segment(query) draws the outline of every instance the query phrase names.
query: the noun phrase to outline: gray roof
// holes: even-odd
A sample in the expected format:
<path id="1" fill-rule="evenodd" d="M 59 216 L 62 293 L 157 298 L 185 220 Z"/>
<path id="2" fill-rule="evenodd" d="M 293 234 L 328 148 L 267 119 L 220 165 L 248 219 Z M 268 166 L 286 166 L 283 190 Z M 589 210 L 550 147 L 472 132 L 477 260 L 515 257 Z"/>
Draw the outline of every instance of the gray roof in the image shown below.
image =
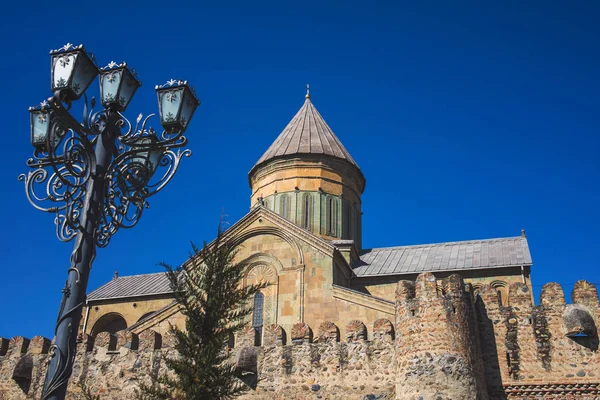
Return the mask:
<path id="1" fill-rule="evenodd" d="M 345 160 L 358 167 L 356 163 L 317 110 L 312 103 L 308 94 L 304 104 L 277 138 L 257 162 L 253 168 L 255 168 L 260 164 L 274 158 L 282 156 L 300 154 L 325 154 Z"/>
<path id="2" fill-rule="evenodd" d="M 517 237 L 432 244 L 369 249 L 362 252 L 359 262 L 352 268 L 357 276 L 371 276 L 394 275 L 441 271 L 449 271 L 531 265 L 532 262 L 526 237 Z"/>
<path id="3" fill-rule="evenodd" d="M 168 279 L 165 272 L 157 273 L 137 275 L 119 277 L 108 282 L 102 286 L 88 294 L 87 298 L 89 301 L 129 297 L 146 296 L 172 293 Z"/>

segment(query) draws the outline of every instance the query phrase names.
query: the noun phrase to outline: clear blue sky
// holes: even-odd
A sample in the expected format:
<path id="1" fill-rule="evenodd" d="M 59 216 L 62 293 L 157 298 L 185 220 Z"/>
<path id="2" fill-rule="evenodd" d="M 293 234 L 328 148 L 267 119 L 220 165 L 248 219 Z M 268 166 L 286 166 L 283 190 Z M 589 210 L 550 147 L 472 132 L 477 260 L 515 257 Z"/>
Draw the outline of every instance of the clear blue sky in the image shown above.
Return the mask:
<path id="1" fill-rule="evenodd" d="M 0 337 L 52 335 L 72 246 L 56 240 L 52 216 L 35 210 L 27 201 L 18 174 L 28 171 L 24 161 L 30 156 L 28 108 L 49 96 L 49 51 L 67 43 L 84 44 L 102 63 L 126 61 L 139 72 L 143 84 L 127 111 L 131 119 L 157 110 L 153 87 L 173 77 L 191 80 L 202 100 L 188 133 L 193 153 L 166 190 L 155 197 L 136 229 L 118 232 L 107 249 L 100 249 L 89 280 L 92 290 L 111 278 L 115 269 L 122 275 L 160 271 L 159 260 L 177 264 L 186 259 L 190 241 L 212 240 L 222 208 L 233 224 L 250 209 L 247 173 L 304 101 L 304 84 L 311 83 L 313 102 L 361 167 L 368 181 L 364 197 L 364 247 L 373 247 L 512 236 L 526 228 L 534 264 L 532 274 L 537 294 L 543 282 L 562 282 L 569 300 L 573 282 L 581 278 L 600 284 L 599 260 L 600 190 L 600 5 L 597 1 L 319 2 L 159 2 L 74 3 L 10 2 L 2 9 L 2 90 L 3 154 L 1 210 Z"/>

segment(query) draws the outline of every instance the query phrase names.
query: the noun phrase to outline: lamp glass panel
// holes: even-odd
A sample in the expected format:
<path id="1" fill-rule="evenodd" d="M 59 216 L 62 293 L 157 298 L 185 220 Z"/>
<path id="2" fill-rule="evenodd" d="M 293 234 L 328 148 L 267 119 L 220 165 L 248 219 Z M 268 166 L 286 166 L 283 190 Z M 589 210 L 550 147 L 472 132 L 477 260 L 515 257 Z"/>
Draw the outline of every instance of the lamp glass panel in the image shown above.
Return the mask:
<path id="1" fill-rule="evenodd" d="M 123 78 L 122 77 L 123 82 L 120 90 L 119 97 L 119 102 L 123 110 L 127 107 L 139 85 L 139 83 L 127 72 L 125 72 Z"/>
<path id="2" fill-rule="evenodd" d="M 132 163 L 139 164 L 148 168 L 149 170 L 149 176 L 153 175 L 157 168 L 164 151 L 163 149 L 158 149 L 154 150 L 143 150 L 138 152 L 135 157 L 132 158 Z M 157 139 L 154 137 L 143 137 L 138 139 L 135 145 L 132 146 L 133 149 L 140 148 L 148 146 L 157 142 Z"/>
<path id="3" fill-rule="evenodd" d="M 149 157 L 149 166 L 151 173 L 152 176 L 158 167 L 160 160 L 161 159 L 163 154 L 163 150 L 154 150 L 150 152 Z"/>
<path id="4" fill-rule="evenodd" d="M 94 79 L 97 73 L 97 69 L 88 57 L 84 56 L 80 56 L 77 61 L 78 63 L 73 78 L 72 87 L 75 94 L 79 98 L 89 86 Z"/>
<path id="5" fill-rule="evenodd" d="M 197 106 L 197 103 L 193 97 L 193 95 L 190 90 L 185 90 L 185 97 L 182 108 L 181 112 L 180 121 L 184 129 L 186 128 L 190 121 Z"/>
<path id="6" fill-rule="evenodd" d="M 31 140 L 33 145 L 40 145 L 45 144 L 49 129 L 49 123 L 50 113 L 39 110 L 31 112 Z"/>
<path id="7" fill-rule="evenodd" d="M 177 123 L 178 114 L 182 99 L 183 92 L 183 88 L 175 88 L 160 92 L 160 101 L 161 123 L 166 124 Z"/>
<path id="8" fill-rule="evenodd" d="M 122 70 L 113 70 L 111 71 L 107 71 L 102 73 L 101 78 L 101 93 L 102 103 L 111 103 L 117 101 L 118 91 L 122 76 Z"/>
<path id="9" fill-rule="evenodd" d="M 67 88 L 77 59 L 78 53 L 68 53 L 64 54 L 61 54 L 54 56 L 53 69 L 53 89 Z"/>

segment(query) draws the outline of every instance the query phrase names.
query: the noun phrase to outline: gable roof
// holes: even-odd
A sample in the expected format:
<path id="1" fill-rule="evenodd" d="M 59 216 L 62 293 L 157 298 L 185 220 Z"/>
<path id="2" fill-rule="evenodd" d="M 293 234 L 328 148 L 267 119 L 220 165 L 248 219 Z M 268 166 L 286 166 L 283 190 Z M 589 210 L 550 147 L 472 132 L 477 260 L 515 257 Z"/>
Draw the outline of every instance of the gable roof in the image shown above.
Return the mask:
<path id="1" fill-rule="evenodd" d="M 312 103 L 309 96 L 307 94 L 304 104 L 280 134 L 277 138 L 255 164 L 250 173 L 261 164 L 276 157 L 300 154 L 324 154 L 345 160 L 358 168 L 357 164 L 328 125 Z"/>
<path id="2" fill-rule="evenodd" d="M 170 287 L 169 280 L 164 272 L 126 276 L 115 278 L 88 294 L 87 301 L 96 301 L 100 300 L 122 298 L 168 294 L 173 293 Z"/>
<path id="3" fill-rule="evenodd" d="M 363 251 L 359 261 L 352 268 L 357 277 L 409 274 L 425 272 L 466 270 L 475 269 L 521 266 L 530 266 L 532 262 L 526 237 L 515 237 L 481 240 L 477 240 L 432 244 L 370 249 Z"/>
<path id="4" fill-rule="evenodd" d="M 87 301 L 94 301 L 134 297 L 160 295 L 164 295 L 173 293 L 170 287 L 169 280 L 164 272 L 119 277 L 108 282 L 88 294 Z M 344 259 L 336 252 L 336 248 L 329 242 L 311 232 L 303 229 L 272 211 L 262 206 L 256 206 L 237 222 L 224 232 L 223 237 L 225 239 L 238 235 L 243 231 L 254 221 L 260 218 L 264 218 L 285 228 L 286 232 L 300 239 L 309 243 L 317 250 L 332 255 L 345 263 Z M 188 263 L 192 259 L 187 259 L 184 264 Z M 213 246 L 214 241 L 208 244 Z M 263 232 L 259 230 L 257 233 L 267 233 Z M 301 264 L 304 260 L 298 260 Z M 350 269 L 347 274 L 351 274 Z"/>

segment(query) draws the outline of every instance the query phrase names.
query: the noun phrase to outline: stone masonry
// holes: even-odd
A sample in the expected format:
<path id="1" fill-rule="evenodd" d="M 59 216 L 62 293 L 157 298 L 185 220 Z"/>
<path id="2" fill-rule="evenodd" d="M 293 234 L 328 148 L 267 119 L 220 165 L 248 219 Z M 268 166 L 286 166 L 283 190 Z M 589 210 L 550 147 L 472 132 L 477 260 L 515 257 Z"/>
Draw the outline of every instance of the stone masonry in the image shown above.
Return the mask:
<path id="1" fill-rule="evenodd" d="M 380 319 L 368 325 L 359 320 L 350 321 L 342 329 L 332 320 L 313 327 L 297 322 L 289 332 L 274 324 L 266 327 L 263 346 L 253 346 L 252 329 L 246 329 L 238 335 L 234 348 L 228 350 L 237 363 L 239 375 L 254 376 L 252 388 L 243 399 L 568 399 L 595 399 L 600 397 L 600 362 L 597 327 L 600 310 L 597 291 L 594 285 L 582 280 L 575 285 L 572 296 L 574 304 L 566 304 L 561 286 L 552 282 L 543 287 L 540 305 L 533 305 L 528 285 L 513 283 L 509 290 L 510 306 L 501 307 L 492 286 L 482 287 L 476 296 L 457 274 L 438 282 L 432 273 L 423 273 L 414 281 L 402 281 L 397 285 L 395 321 Z M 80 341 L 68 398 L 79 399 L 83 387 L 103 399 L 131 399 L 140 381 L 147 379 L 151 371 L 164 370 L 164 358 L 175 356 L 172 336 L 147 329 L 138 335 L 127 330 L 112 334 L 103 331 L 94 338 L 87 336 Z M 36 336 L 30 340 L 23 337 L 0 339 L 0 399 L 12 400 L 40 398 L 51 342 L 46 338 Z"/>

